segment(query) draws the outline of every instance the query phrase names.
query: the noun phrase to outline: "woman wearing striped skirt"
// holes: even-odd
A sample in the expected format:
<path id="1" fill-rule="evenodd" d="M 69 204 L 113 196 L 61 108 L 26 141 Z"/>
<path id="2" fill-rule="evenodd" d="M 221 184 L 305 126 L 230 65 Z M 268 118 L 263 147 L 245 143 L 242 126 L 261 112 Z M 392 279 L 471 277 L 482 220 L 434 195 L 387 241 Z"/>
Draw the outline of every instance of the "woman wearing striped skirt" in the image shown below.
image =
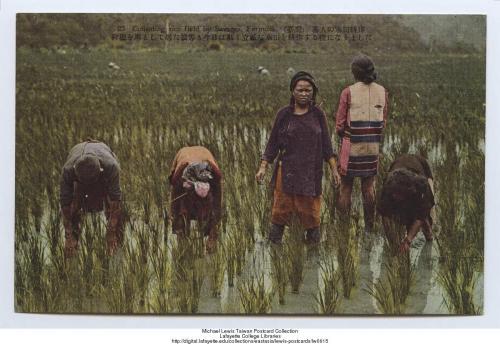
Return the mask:
<path id="1" fill-rule="evenodd" d="M 358 55 L 352 60 L 351 69 L 356 82 L 342 91 L 336 117 L 336 131 L 341 139 L 340 158 L 339 168 L 341 176 L 340 191 L 338 202 L 338 208 L 340 212 L 346 215 L 350 212 L 353 183 L 355 177 L 360 177 L 361 185 L 365 226 L 365 231 L 372 231 L 375 212 L 375 180 L 377 173 L 380 145 L 382 138 L 382 131 L 386 124 L 388 103 L 388 94 L 384 87 L 375 82 L 377 75 L 372 61 L 367 55 Z"/>

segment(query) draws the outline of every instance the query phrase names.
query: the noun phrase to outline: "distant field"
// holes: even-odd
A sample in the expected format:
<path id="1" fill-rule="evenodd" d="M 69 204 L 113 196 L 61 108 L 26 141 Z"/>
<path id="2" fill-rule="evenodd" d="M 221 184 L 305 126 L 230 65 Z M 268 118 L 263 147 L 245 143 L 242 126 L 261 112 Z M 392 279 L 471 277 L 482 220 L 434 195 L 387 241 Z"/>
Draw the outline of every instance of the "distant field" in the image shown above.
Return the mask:
<path id="1" fill-rule="evenodd" d="M 276 111 L 289 102 L 287 68 L 310 71 L 318 81 L 321 101 L 331 129 L 334 122 L 333 115 L 341 90 L 352 82 L 349 67 L 350 56 L 335 56 L 324 54 L 278 54 L 241 51 L 202 52 L 118 51 L 67 51 L 63 54 L 19 49 L 17 53 L 16 116 L 16 303 L 16 310 L 22 312 L 200 313 L 307 312 L 326 312 L 315 295 L 325 293 L 325 269 L 319 268 L 305 256 L 297 262 L 295 253 L 306 250 L 300 245 L 291 247 L 279 258 L 262 248 L 262 239 L 268 231 L 270 194 L 254 182 L 254 176 Z M 362 219 L 360 200 L 356 201 L 350 238 L 331 234 L 340 227 L 333 213 L 335 195 L 325 180 L 323 222 L 324 242 L 318 254 L 320 267 L 332 261 L 333 270 L 342 271 L 342 253 L 352 255 L 355 280 L 354 293 L 332 313 L 446 313 L 473 314 L 482 312 L 482 291 L 484 210 L 485 59 L 474 55 L 398 55 L 373 56 L 381 82 L 390 91 L 390 110 L 378 187 L 382 181 L 384 168 L 399 153 L 419 152 L 428 156 L 435 175 L 439 234 L 431 249 L 429 269 L 417 268 L 405 278 L 417 279 L 427 270 L 433 304 L 418 308 L 415 299 L 422 282 L 414 283 L 406 303 L 390 308 L 376 301 L 365 291 L 385 281 L 386 272 L 395 265 L 380 263 L 371 275 L 364 272 L 370 263 L 362 253 L 369 249 L 383 261 L 383 242 L 378 238 L 368 246 L 360 237 Z M 101 217 L 88 216 L 78 257 L 71 261 L 63 260 L 63 225 L 59 218 L 58 196 L 60 171 L 70 148 L 88 137 L 106 142 L 118 156 L 122 168 L 121 181 L 126 211 L 126 246 L 113 260 L 106 257 L 103 237 L 105 228 Z M 197 144 L 206 146 L 215 154 L 224 175 L 224 215 L 219 251 L 215 256 L 196 259 L 198 244 L 183 248 L 169 232 L 167 215 L 169 192 L 167 177 L 172 159 L 179 147 Z M 299 297 L 287 291 L 290 308 L 277 304 L 279 285 L 294 283 L 288 278 L 276 279 L 276 263 L 277 258 L 289 262 L 293 268 L 305 263 L 305 279 Z M 246 296 L 259 287 L 264 301 L 258 305 L 248 304 Z M 424 249 L 418 245 L 412 249 L 411 263 L 416 267 Z M 270 77 L 258 76 L 256 68 L 261 65 L 270 70 Z M 346 291 L 337 278 L 333 289 Z M 391 292 L 382 293 L 379 287 L 378 295 L 390 300 Z M 115 62 L 120 69 L 109 69 L 108 62 Z M 236 306 L 227 306 L 232 296 Z M 261 253 L 268 258 L 255 259 Z"/>

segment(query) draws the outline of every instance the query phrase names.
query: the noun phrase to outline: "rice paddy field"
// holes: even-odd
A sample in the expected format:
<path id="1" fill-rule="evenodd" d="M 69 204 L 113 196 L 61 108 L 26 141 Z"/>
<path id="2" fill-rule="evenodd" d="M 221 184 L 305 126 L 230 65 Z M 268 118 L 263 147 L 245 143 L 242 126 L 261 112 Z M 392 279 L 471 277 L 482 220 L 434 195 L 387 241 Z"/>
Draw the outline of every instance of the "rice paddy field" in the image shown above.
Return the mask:
<path id="1" fill-rule="evenodd" d="M 389 117 L 376 189 L 380 189 L 388 164 L 401 153 L 418 153 L 427 156 L 434 174 L 436 195 L 435 241 L 427 243 L 419 233 L 408 254 L 392 257 L 378 217 L 374 233 L 364 234 L 359 183 L 354 191 L 352 217 L 340 218 L 334 210 L 336 196 L 325 164 L 322 217 L 322 243 L 314 248 L 303 245 L 299 226 L 287 228 L 282 247 L 271 246 L 265 239 L 270 226 L 271 191 L 267 183 L 259 186 L 254 178 L 276 111 L 290 101 L 288 67 L 311 72 L 318 81 L 321 105 L 327 114 L 330 130 L 334 124 L 334 113 L 341 90 L 353 82 L 348 65 L 353 55 L 243 51 L 71 50 L 61 51 L 17 49 L 16 119 L 15 308 L 17 312 L 51 313 L 224 314 L 483 314 L 485 73 L 485 56 L 470 54 L 408 54 L 372 55 L 378 70 L 380 83 L 390 91 Z M 89 137 L 108 143 L 120 161 L 125 223 L 125 245 L 112 257 L 106 255 L 104 215 L 85 215 L 78 254 L 72 259 L 64 259 L 64 234 L 59 206 L 59 177 L 70 148 Z M 224 175 L 223 212 L 218 249 L 213 255 L 205 254 L 203 239 L 194 227 L 189 240 L 179 241 L 171 232 L 168 213 L 170 191 L 167 178 L 176 150 L 187 145 L 204 145 L 213 152 Z M 255 72 L 260 64 L 272 73 L 267 78 Z M 119 69 L 108 68 L 109 61 L 119 65 Z"/>

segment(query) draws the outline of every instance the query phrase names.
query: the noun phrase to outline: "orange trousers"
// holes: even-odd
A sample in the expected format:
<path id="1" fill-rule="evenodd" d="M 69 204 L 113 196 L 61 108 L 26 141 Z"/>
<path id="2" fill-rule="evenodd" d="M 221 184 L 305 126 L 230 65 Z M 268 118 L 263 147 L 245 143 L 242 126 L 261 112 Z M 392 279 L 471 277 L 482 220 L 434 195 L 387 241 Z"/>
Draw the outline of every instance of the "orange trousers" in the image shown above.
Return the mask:
<path id="1" fill-rule="evenodd" d="M 282 190 L 282 183 L 281 166 L 278 168 L 273 200 L 271 222 L 278 225 L 290 225 L 290 221 L 295 217 L 297 217 L 304 228 L 305 229 L 320 227 L 321 196 L 308 196 L 284 193 Z"/>

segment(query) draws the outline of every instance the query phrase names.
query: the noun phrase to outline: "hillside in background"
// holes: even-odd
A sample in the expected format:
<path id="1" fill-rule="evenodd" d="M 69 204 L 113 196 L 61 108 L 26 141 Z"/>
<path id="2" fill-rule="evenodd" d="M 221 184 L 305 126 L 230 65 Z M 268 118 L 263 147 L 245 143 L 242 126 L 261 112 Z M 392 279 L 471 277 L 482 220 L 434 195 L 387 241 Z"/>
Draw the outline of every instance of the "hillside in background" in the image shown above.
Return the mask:
<path id="1" fill-rule="evenodd" d="M 42 48 L 66 47 L 75 48 L 156 48 L 177 47 L 218 50 L 227 47 L 251 49 L 296 51 L 294 52 L 315 51 L 350 52 L 361 49 L 379 53 L 390 52 L 470 52 L 477 51 L 484 54 L 486 43 L 486 17 L 479 15 L 308 15 L 286 14 L 280 15 L 260 14 L 100 14 L 17 14 L 17 47 Z M 232 32 L 237 39 L 225 40 L 224 35 Z"/>
<path id="2" fill-rule="evenodd" d="M 164 40 L 122 40 L 117 39 L 121 33 L 130 35 L 166 32 L 170 34 L 211 34 L 224 33 L 226 28 L 240 28 L 242 34 L 255 34 L 257 38 L 245 41 L 239 40 L 228 41 L 208 40 L 181 41 L 174 39 L 169 45 L 189 46 L 191 48 L 206 48 L 215 42 L 225 47 L 258 48 L 269 50 L 287 49 L 296 50 L 308 50 L 315 49 L 331 51 L 349 51 L 353 49 L 369 49 L 377 51 L 411 51 L 427 49 L 416 30 L 403 24 L 396 16 L 374 15 L 291 15 L 205 14 L 201 15 L 193 14 L 18 14 L 17 19 L 17 47 L 43 48 L 64 47 L 162 48 L 166 45 Z M 302 39 L 280 40 L 273 39 L 277 35 L 288 38 L 290 34 L 304 35 L 311 34 L 309 40 Z M 203 28 L 209 27 L 213 30 L 207 32 L 191 32 L 185 31 L 186 26 Z M 322 34 L 329 40 L 314 39 L 313 33 Z M 175 28 L 181 29 L 176 33 Z"/>
<path id="3" fill-rule="evenodd" d="M 478 15 L 428 15 L 424 16 L 418 15 L 405 15 L 398 17 L 398 22 L 416 31 L 420 34 L 422 40 L 431 49 L 438 46 L 443 46 L 449 48 L 468 48 L 473 47 L 478 50 L 484 52 L 486 45 L 486 16 Z"/>

